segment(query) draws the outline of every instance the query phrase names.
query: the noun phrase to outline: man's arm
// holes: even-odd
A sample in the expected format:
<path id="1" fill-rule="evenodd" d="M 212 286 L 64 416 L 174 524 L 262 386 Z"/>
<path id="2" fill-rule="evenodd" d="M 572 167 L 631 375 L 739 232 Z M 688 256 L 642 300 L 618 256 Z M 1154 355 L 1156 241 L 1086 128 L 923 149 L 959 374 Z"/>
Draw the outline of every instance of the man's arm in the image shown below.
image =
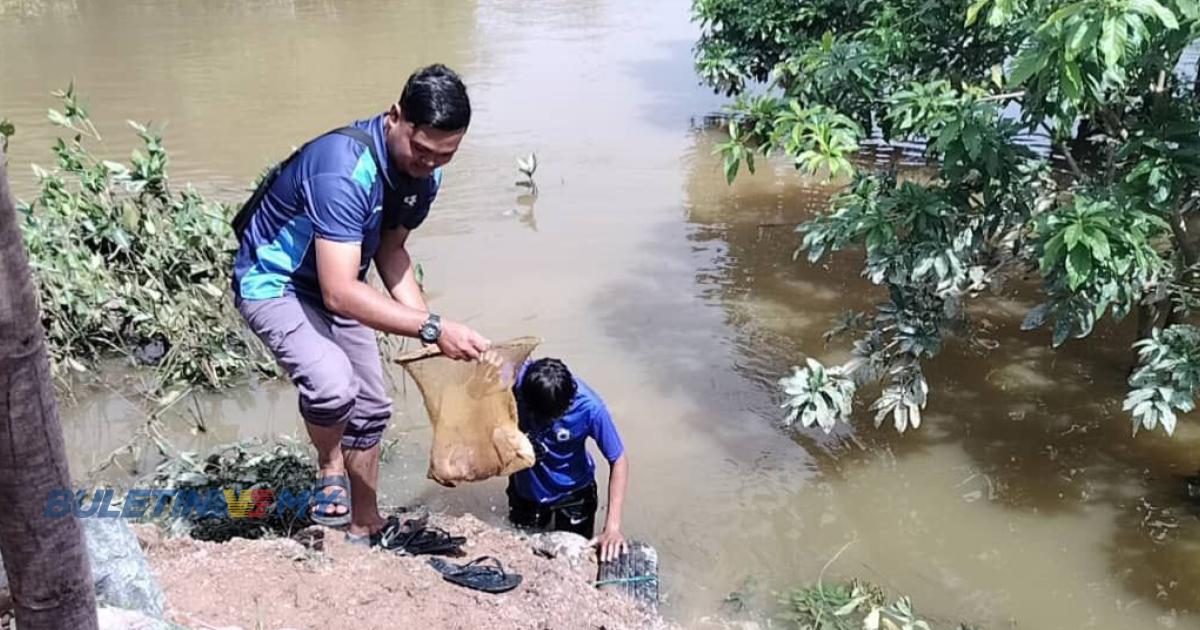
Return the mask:
<path id="1" fill-rule="evenodd" d="M 601 561 L 611 560 L 628 551 L 627 545 L 624 537 L 620 530 L 622 517 L 623 504 L 627 487 L 628 473 L 628 458 L 626 454 L 622 454 L 618 459 L 610 464 L 610 475 L 608 487 L 608 502 L 607 515 L 603 532 L 590 543 L 599 548 Z"/>
<path id="2" fill-rule="evenodd" d="M 360 243 L 334 241 L 317 238 L 315 247 L 318 279 L 325 305 L 334 312 L 377 330 L 389 333 L 415 337 L 428 317 L 427 310 L 414 308 L 385 296 L 358 278 L 361 255 Z M 466 326 L 450 321 L 443 321 L 438 346 L 447 357 L 455 359 L 475 359 L 491 345 L 489 341 Z"/>
<path id="3" fill-rule="evenodd" d="M 375 257 L 376 266 L 387 290 L 394 300 L 408 307 L 424 312 L 429 310 L 422 291 L 416 279 L 415 269 L 406 248 L 406 242 L 410 231 L 402 226 L 392 229 L 384 229 L 380 245 Z"/>

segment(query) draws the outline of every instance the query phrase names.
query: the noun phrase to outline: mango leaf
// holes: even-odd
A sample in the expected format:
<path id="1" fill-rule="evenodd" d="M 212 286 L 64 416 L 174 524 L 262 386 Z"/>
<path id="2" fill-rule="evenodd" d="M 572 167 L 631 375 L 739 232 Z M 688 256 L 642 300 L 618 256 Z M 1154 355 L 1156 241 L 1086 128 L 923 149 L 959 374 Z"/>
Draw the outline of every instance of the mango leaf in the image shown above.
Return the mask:
<path id="1" fill-rule="evenodd" d="M 1092 264 L 1092 259 L 1090 251 L 1086 248 L 1076 248 L 1071 250 L 1066 260 L 1066 267 L 1068 274 L 1069 285 L 1071 290 L 1076 290 L 1087 281 L 1091 272 Z"/>
<path id="2" fill-rule="evenodd" d="M 1083 83 L 1079 65 L 1073 62 L 1067 62 L 1062 65 L 1063 71 L 1063 90 L 1067 97 L 1072 100 L 1079 100 L 1082 95 Z"/>
<path id="3" fill-rule="evenodd" d="M 727 182 L 727 184 L 732 185 L 737 175 L 740 161 L 735 153 L 731 153 L 725 156 L 724 171 Z"/>
<path id="4" fill-rule="evenodd" d="M 51 122 L 56 125 L 67 128 L 74 128 L 68 117 L 59 111 L 52 109 L 48 109 L 48 117 Z"/>
<path id="5" fill-rule="evenodd" d="M 1190 21 L 1193 21 L 1200 18 L 1200 1 L 1194 0 L 1176 0 L 1176 4 L 1184 18 Z"/>
<path id="6" fill-rule="evenodd" d="M 852 613 L 869 598 L 865 595 L 861 595 L 852 599 L 843 606 L 834 611 L 835 616 L 843 617 Z"/>
<path id="7" fill-rule="evenodd" d="M 1126 39 L 1126 30 L 1127 26 L 1124 21 L 1110 15 L 1104 20 L 1100 44 L 1100 48 L 1106 64 L 1110 67 L 1116 66 L 1123 56 Z"/>
<path id="8" fill-rule="evenodd" d="M 875 606 L 868 615 L 864 618 L 863 625 L 863 630 L 879 630 L 881 621 L 881 609 Z"/>
<path id="9" fill-rule="evenodd" d="M 979 130 L 975 125 L 969 124 L 964 126 L 962 135 L 962 139 L 965 147 L 967 148 L 968 154 L 972 160 L 978 159 L 981 149 Z"/>
<path id="10" fill-rule="evenodd" d="M 1014 63 L 1008 82 L 1010 88 L 1019 86 L 1044 68 L 1048 60 L 1049 54 L 1045 51 L 1034 48 L 1031 48 L 1019 54 Z"/>
<path id="11" fill-rule="evenodd" d="M 975 23 L 981 10 L 986 7 L 990 0 L 976 0 L 967 10 L 965 25 L 969 27 Z"/>
<path id="12" fill-rule="evenodd" d="M 1086 8 L 1087 4 L 1084 2 L 1075 2 L 1061 8 L 1049 16 L 1042 28 L 1045 28 L 1065 20 L 1070 17 Z"/>
<path id="13" fill-rule="evenodd" d="M 1079 224 L 1072 224 L 1066 228 L 1063 233 L 1063 239 L 1067 249 L 1070 250 L 1074 250 L 1076 245 L 1079 243 L 1083 236 L 1083 232 Z"/>
<path id="14" fill-rule="evenodd" d="M 1031 309 L 1024 319 L 1021 326 L 1021 331 L 1026 331 L 1035 329 L 1043 325 L 1050 311 L 1051 306 L 1051 302 L 1045 302 Z"/>
<path id="15" fill-rule="evenodd" d="M 1108 239 L 1105 233 L 1098 229 L 1086 231 L 1084 241 L 1089 246 L 1096 261 L 1102 263 L 1107 263 L 1111 257 L 1111 250 Z"/>
<path id="16" fill-rule="evenodd" d="M 1179 24 L 1175 16 L 1171 11 L 1155 0 L 1130 0 L 1129 7 L 1134 10 L 1145 15 L 1152 15 L 1157 18 L 1170 30 L 1174 30 L 1179 28 Z"/>
<path id="17" fill-rule="evenodd" d="M 1085 20 L 1078 23 L 1067 46 L 1067 60 L 1074 60 L 1083 51 L 1091 47 L 1095 42 L 1100 32 L 1100 22 L 1096 20 Z"/>

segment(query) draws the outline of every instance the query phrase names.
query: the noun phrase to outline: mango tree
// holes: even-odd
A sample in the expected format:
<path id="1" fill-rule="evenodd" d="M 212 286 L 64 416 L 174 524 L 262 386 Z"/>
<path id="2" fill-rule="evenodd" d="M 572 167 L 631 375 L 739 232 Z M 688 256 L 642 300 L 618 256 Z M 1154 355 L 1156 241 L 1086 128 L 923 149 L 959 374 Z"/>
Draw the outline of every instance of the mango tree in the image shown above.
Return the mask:
<path id="1" fill-rule="evenodd" d="M 735 97 L 724 152 L 726 176 L 732 181 L 743 164 L 753 172 L 755 155 L 784 154 L 804 171 L 852 178 L 827 210 L 797 228 L 803 234 L 798 252 L 817 262 L 832 251 L 855 247 L 864 251 L 864 275 L 887 291 L 846 364 L 825 366 L 812 359 L 781 381 L 791 421 L 828 430 L 849 417 L 855 392 L 865 383 L 879 380 L 882 392 L 872 405 L 877 425 L 888 419 L 899 431 L 918 426 L 930 393 L 921 365 L 939 354 L 949 334 L 972 334 L 967 302 L 1024 275 L 1040 278 L 1040 303 L 1026 315 L 1024 329 L 1050 328 L 1053 347 L 1089 335 L 1098 320 L 1137 314 L 1139 337 L 1125 405 L 1137 428 L 1175 430 L 1177 414 L 1193 410 L 1200 381 L 1200 329 L 1184 322 L 1200 301 L 1197 241 L 1187 228 L 1200 207 L 1200 86 L 1195 55 L 1184 55 L 1200 32 L 1200 3 L 1196 0 L 976 0 L 971 4 L 941 0 L 811 0 L 695 0 L 694 13 L 702 28 L 695 64 L 712 87 Z M 920 183 L 857 166 L 853 158 L 864 142 L 920 141 L 938 176 Z"/>

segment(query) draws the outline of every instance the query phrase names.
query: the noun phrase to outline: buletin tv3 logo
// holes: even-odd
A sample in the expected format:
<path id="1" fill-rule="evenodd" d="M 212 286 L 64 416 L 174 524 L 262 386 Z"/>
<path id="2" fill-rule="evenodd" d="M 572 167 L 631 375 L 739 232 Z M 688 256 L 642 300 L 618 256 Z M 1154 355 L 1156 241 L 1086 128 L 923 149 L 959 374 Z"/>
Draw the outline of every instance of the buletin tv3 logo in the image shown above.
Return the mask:
<path id="1" fill-rule="evenodd" d="M 264 518 L 274 500 L 274 489 L 258 489 L 244 490 L 240 492 L 230 489 L 223 490 L 228 508 L 229 516 L 235 519 L 247 518 L 256 519 Z"/>

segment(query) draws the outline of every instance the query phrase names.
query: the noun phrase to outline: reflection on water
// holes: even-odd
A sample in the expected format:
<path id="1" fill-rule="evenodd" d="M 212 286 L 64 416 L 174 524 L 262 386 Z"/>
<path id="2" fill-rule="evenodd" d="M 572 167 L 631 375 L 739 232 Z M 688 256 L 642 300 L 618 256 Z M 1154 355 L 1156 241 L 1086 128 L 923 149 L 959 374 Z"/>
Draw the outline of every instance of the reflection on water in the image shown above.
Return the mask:
<path id="1" fill-rule="evenodd" d="M 904 594 L 939 619 L 962 619 L 999 629 L 1197 627 L 1198 527 L 1195 516 L 1178 508 L 1176 477 L 1189 471 L 1198 431 L 1185 423 L 1176 438 L 1130 434 L 1120 406 L 1131 331 L 1115 327 L 1051 352 L 1044 334 L 1017 331 L 1032 298 L 1022 290 L 990 297 L 975 313 L 983 335 L 1002 343 L 994 352 L 952 343 L 926 370 L 933 392 L 925 426 L 901 436 L 872 426 L 868 413 L 831 434 L 781 430 L 775 380 L 804 356 L 844 359 L 848 341 L 822 338 L 835 315 L 868 308 L 881 297 L 858 273 L 862 261 L 850 252 L 814 266 L 791 259 L 799 237 L 790 228 L 824 206 L 833 187 L 799 178 L 789 166 L 765 164 L 758 174 L 725 186 L 712 134 L 689 126 L 721 103 L 696 84 L 690 60 L 694 32 L 686 0 L 637 4 L 629 0 L 502 2 L 264 1 L 95 0 L 83 3 L 0 0 L 0 113 L 18 122 L 13 163 L 48 162 L 48 132 L 41 122 L 51 91 L 75 76 L 115 157 L 130 148 L 119 127 L 124 117 L 166 122 L 176 182 L 192 181 L 233 198 L 262 165 L 315 133 L 384 108 L 415 65 L 442 60 L 462 70 L 475 101 L 475 120 L 430 219 L 411 241 L 436 307 L 498 339 L 536 333 L 547 341 L 537 354 L 562 357 L 609 402 L 630 454 L 633 474 L 624 531 L 660 547 L 668 613 L 688 624 L 719 611 L 729 592 L 747 588 L 769 607 L 773 591 L 813 579 L 835 552 L 850 543 L 828 575 L 865 577 Z M 503 480 L 446 490 L 424 479 L 430 432 L 415 391 L 396 370 L 395 456 L 383 466 L 381 487 L 391 502 L 424 504 L 504 522 Z M 239 438 L 299 432 L 295 396 L 289 385 L 276 383 L 200 397 L 167 421 L 174 444 L 190 450 Z M 65 408 L 73 470 L 86 470 L 127 440 L 142 423 L 139 410 L 115 396 L 97 392 Z M 538 152 L 538 198 L 519 198 L 515 158 Z M 923 178 L 909 149 L 870 152 L 872 163 Z M 15 188 L 30 191 L 31 176 L 17 168 Z"/>

